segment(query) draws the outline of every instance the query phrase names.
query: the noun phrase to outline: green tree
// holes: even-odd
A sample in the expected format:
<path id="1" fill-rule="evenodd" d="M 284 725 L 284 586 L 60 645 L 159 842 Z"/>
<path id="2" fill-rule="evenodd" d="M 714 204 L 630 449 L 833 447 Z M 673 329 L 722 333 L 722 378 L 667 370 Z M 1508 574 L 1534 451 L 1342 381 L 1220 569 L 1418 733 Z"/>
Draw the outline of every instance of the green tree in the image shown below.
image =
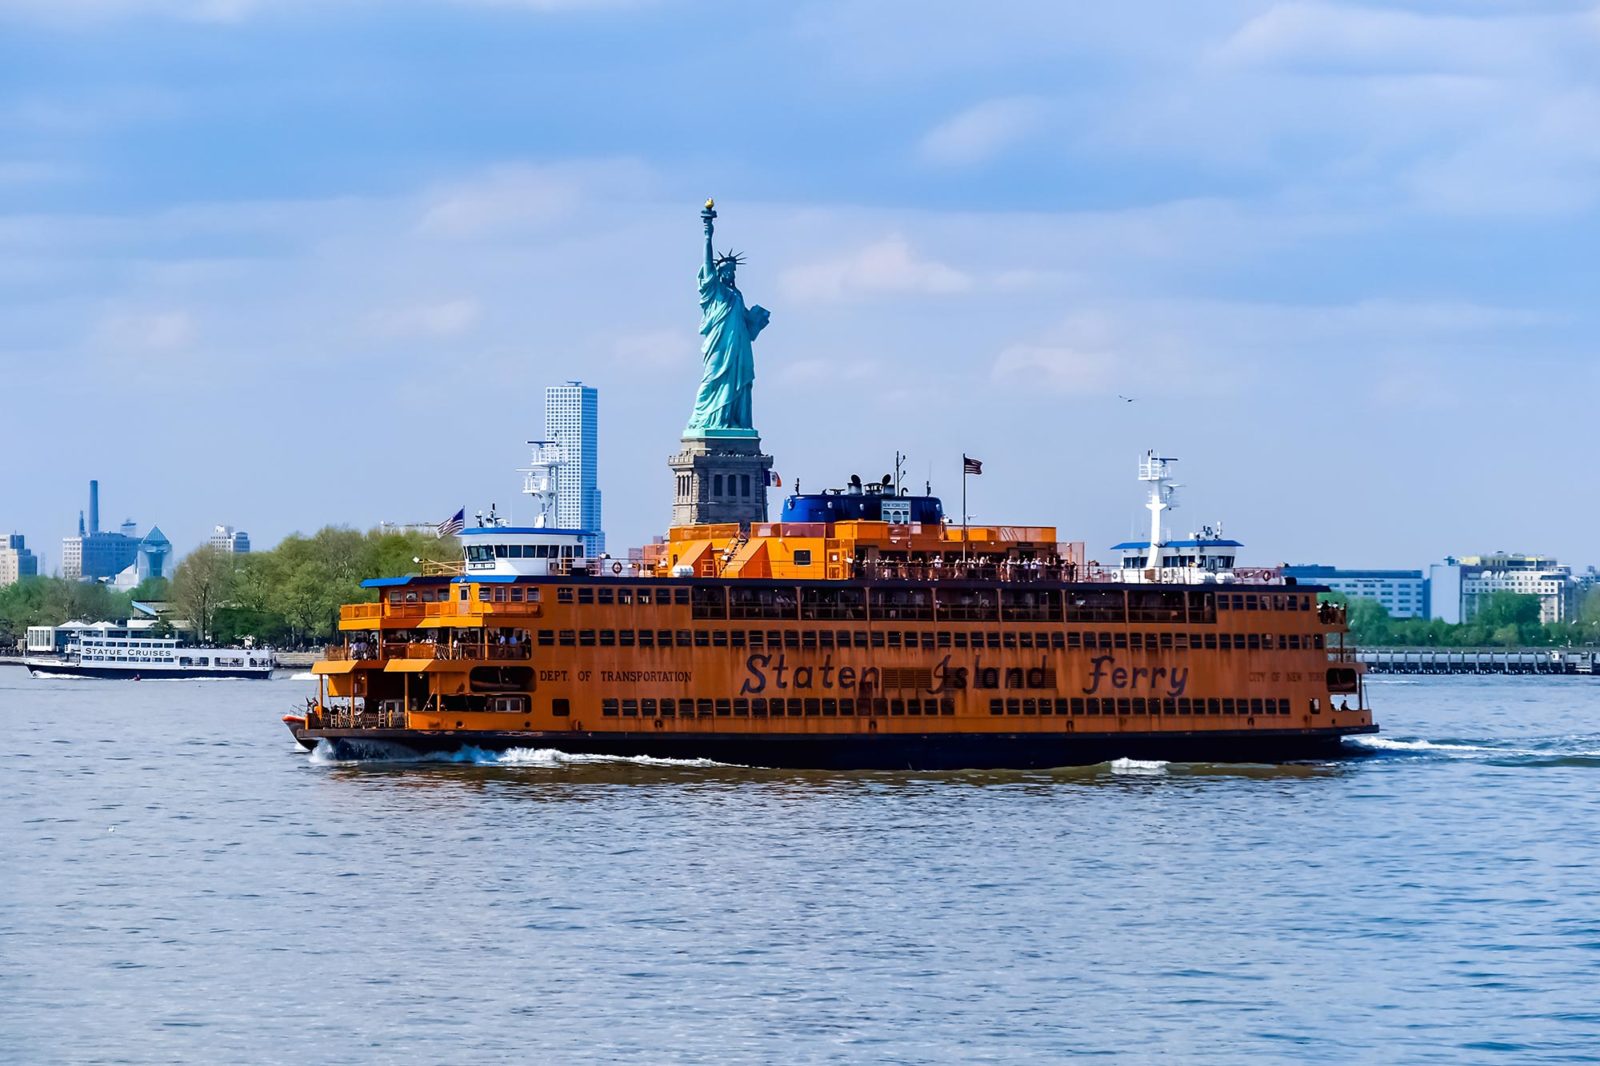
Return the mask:
<path id="1" fill-rule="evenodd" d="M 216 614 L 231 594 L 234 577 L 234 556 L 206 544 L 192 552 L 180 562 L 174 572 L 171 584 L 172 602 L 177 613 L 192 624 L 197 639 L 205 641 L 211 638 Z"/>

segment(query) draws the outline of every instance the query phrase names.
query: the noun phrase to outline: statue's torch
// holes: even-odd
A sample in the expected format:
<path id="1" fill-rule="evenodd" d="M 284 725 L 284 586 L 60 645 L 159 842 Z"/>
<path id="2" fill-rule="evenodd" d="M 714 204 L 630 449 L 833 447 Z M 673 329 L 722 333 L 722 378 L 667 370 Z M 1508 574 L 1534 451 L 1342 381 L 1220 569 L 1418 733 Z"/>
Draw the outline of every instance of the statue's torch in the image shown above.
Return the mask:
<path id="1" fill-rule="evenodd" d="M 701 216 L 705 226 L 707 235 L 711 233 L 713 221 L 717 216 L 713 199 L 709 198 L 705 201 L 704 207 L 701 212 Z"/>

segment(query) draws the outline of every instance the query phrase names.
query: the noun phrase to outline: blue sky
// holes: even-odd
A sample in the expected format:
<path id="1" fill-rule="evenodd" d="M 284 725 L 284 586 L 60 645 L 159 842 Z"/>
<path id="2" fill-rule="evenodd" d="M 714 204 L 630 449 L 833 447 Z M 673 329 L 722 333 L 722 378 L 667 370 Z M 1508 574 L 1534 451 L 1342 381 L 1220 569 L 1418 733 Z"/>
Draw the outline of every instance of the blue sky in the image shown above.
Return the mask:
<path id="1" fill-rule="evenodd" d="M 1593 473 L 1600 187 L 1600 5 L 1556 2 L 1309 3 L 809 2 L 762 4 L 544 0 L 0 0 L 0 351 L 8 458 L 0 467 L 0 526 L 25 532 L 53 569 L 93 476 L 101 478 L 104 517 L 159 524 L 183 551 L 222 521 L 247 529 L 259 545 L 324 524 L 428 519 L 516 499 L 524 440 L 539 433 L 543 385 L 576 376 L 602 388 L 602 486 L 613 549 L 660 533 L 670 511 L 670 455 L 697 382 L 698 204 L 718 198 L 721 240 L 748 253 L 740 287 L 774 314 L 757 347 L 756 421 L 787 482 L 814 489 L 888 471 L 897 448 L 952 501 L 963 450 L 987 461 L 970 503 L 976 520 L 1054 523 L 1097 556 L 1141 522 L 1135 459 L 1149 446 L 1183 458 L 1179 531 L 1221 519 L 1252 560 L 1419 566 L 1437 557 L 1506 547 L 1600 563 Z"/>

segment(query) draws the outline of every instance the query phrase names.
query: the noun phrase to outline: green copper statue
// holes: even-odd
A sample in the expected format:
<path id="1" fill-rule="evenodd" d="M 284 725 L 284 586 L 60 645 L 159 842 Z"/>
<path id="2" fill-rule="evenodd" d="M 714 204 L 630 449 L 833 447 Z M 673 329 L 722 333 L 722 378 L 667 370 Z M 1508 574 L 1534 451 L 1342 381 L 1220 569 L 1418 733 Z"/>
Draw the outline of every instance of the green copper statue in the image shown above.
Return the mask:
<path id="1" fill-rule="evenodd" d="M 714 202 L 708 199 L 701 213 L 705 235 L 704 261 L 699 273 L 703 365 L 702 376 L 693 412 L 683 436 L 687 438 L 722 437 L 756 437 L 752 419 L 752 394 L 754 375 L 752 342 L 769 321 L 770 312 L 758 305 L 747 308 L 735 281 L 736 268 L 744 259 L 731 251 L 718 256 L 713 251 Z"/>

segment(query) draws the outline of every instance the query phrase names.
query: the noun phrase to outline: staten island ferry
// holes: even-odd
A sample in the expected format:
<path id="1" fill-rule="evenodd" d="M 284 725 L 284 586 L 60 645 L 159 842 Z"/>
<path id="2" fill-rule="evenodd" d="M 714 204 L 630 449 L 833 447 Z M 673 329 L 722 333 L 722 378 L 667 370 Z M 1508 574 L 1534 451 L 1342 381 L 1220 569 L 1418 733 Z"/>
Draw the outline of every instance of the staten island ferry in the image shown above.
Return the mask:
<path id="1" fill-rule="evenodd" d="M 1320 588 L 1234 564 L 1238 543 L 1207 530 L 1183 541 L 1161 536 L 1161 513 L 1172 504 L 1171 459 L 1148 454 L 1139 476 L 1151 484 L 1151 536 L 1119 545 L 1121 564 L 1101 569 L 1051 527 L 953 524 L 938 497 L 854 478 L 841 490 L 787 496 L 778 521 L 685 525 L 627 562 L 584 556 L 585 530 L 485 524 L 462 531 L 462 560 L 419 574 L 368 581 L 377 602 L 346 605 L 339 623 L 345 638 L 313 666 L 320 688 L 304 714 L 284 719 L 302 745 L 330 744 L 337 756 L 358 756 L 393 744 L 417 752 L 540 747 L 570 753 L 705 759 L 750 766 L 851 769 L 1045 768 L 1126 758 L 1175 761 L 1274 762 L 1335 756 L 1345 736 L 1376 732 L 1341 606 L 1317 601 Z"/>

